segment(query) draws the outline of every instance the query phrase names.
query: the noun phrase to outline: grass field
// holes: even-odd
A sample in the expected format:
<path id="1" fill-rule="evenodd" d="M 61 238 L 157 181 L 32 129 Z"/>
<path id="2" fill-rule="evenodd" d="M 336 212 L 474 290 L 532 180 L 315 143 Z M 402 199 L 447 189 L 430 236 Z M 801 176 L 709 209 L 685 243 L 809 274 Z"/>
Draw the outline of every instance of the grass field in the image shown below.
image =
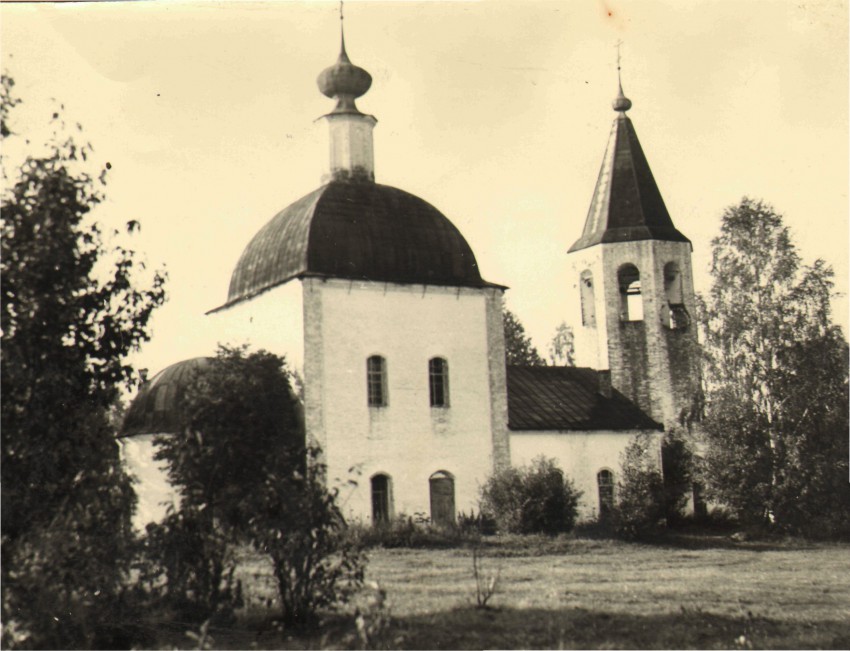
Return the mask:
<path id="1" fill-rule="evenodd" d="M 387 593 L 392 624 L 372 644 L 394 648 L 850 648 L 850 546 L 834 544 L 778 543 L 733 543 L 723 537 L 701 537 L 653 545 L 631 544 L 606 540 L 558 539 L 528 539 L 488 540 L 482 549 L 482 574 L 499 576 L 498 589 L 487 608 L 477 608 L 470 550 L 379 549 L 370 551 L 367 580 L 378 581 Z M 351 615 L 330 616 L 321 632 L 308 635 L 290 635 L 273 627 L 265 606 L 275 593 L 268 576 L 256 561 L 243 571 L 251 601 L 234 629 L 212 630 L 215 648 L 344 648 L 358 645 Z"/>

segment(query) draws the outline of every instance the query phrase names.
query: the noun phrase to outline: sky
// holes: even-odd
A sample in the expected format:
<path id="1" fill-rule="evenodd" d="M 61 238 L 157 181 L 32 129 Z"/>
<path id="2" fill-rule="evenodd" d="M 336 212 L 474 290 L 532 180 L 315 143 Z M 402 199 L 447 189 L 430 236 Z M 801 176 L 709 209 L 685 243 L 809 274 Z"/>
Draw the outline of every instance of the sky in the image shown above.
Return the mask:
<path id="1" fill-rule="evenodd" d="M 848 13 L 846 1 L 720 0 L 494 1 L 346 2 L 346 48 L 353 62 L 371 72 L 374 83 L 357 107 L 379 119 L 375 132 L 376 181 L 420 195 L 450 218 L 471 244 L 484 279 L 508 286 L 507 301 L 543 353 L 558 324 L 579 307 L 566 302 L 567 249 L 580 236 L 613 118 L 617 79 L 617 41 L 621 41 L 623 87 L 634 106 L 629 112 L 673 221 L 693 242 L 696 290 L 709 289 L 710 240 L 718 234 L 722 211 L 745 196 L 766 200 L 783 214 L 805 263 L 822 257 L 836 269 L 838 291 L 846 295 L 848 282 Z M 316 75 L 336 60 L 340 43 L 337 2 L 144 2 L 0 4 L 0 58 L 22 101 L 11 122 L 17 132 L 38 143 L 58 103 L 67 122 L 80 124 L 94 151 L 91 165 L 111 164 L 105 201 L 93 215 L 110 228 L 134 219 L 142 225 L 130 243 L 152 267 L 167 269 L 169 300 L 152 319 L 152 338 L 134 360 L 154 372 L 181 359 L 213 353 L 217 342 L 203 325 L 205 312 L 225 302 L 231 272 L 248 241 L 278 211 L 319 186 L 327 156 L 326 126 L 317 119 L 334 107 L 316 88 Z M 836 319 L 847 332 L 848 303 L 845 296 L 835 301 Z"/>

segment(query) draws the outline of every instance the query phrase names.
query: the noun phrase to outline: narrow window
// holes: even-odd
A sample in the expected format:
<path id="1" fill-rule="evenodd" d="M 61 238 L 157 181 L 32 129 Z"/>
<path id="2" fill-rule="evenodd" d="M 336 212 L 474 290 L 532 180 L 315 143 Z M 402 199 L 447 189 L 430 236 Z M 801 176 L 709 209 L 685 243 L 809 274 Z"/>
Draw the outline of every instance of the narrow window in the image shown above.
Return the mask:
<path id="1" fill-rule="evenodd" d="M 367 375 L 368 405 L 375 407 L 386 406 L 387 402 L 386 379 L 386 362 L 384 358 L 376 355 L 368 358 L 367 363 Z"/>
<path id="2" fill-rule="evenodd" d="M 618 270 L 618 283 L 620 295 L 620 308 L 622 321 L 643 321 L 643 304 L 641 292 L 640 274 L 637 268 L 632 264 L 625 264 Z"/>
<path id="3" fill-rule="evenodd" d="M 600 518 L 604 518 L 610 515 L 614 507 L 614 475 L 610 470 L 604 469 L 597 472 L 597 478 L 599 498 L 599 508 Z"/>
<path id="4" fill-rule="evenodd" d="M 580 295 L 581 303 L 582 325 L 595 328 L 596 324 L 594 288 L 592 274 L 590 270 L 586 270 L 581 273 L 580 280 Z"/>
<path id="5" fill-rule="evenodd" d="M 373 524 L 387 523 L 390 518 L 390 493 L 391 481 L 389 476 L 384 474 L 377 474 L 371 478 L 372 508 Z"/>
<path id="6" fill-rule="evenodd" d="M 434 525 L 451 525 L 455 523 L 455 500 L 454 477 L 449 473 L 444 471 L 440 471 L 433 474 L 429 479 L 431 514 L 431 520 Z"/>
<path id="7" fill-rule="evenodd" d="M 429 371 L 430 405 L 433 407 L 449 407 L 448 363 L 445 359 L 437 357 L 429 360 Z"/>
<path id="8" fill-rule="evenodd" d="M 690 324 L 690 318 L 684 304 L 681 273 L 677 262 L 670 262 L 665 265 L 664 270 L 665 296 L 666 294 L 667 306 L 665 324 L 672 329 L 684 329 Z"/>

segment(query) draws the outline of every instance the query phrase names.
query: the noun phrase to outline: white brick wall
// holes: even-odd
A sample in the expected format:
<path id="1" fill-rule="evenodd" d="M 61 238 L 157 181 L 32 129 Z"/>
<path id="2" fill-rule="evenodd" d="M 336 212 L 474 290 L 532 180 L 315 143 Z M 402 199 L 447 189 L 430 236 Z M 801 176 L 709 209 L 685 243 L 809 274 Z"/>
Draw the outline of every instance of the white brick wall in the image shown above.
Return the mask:
<path id="1" fill-rule="evenodd" d="M 153 444 L 154 435 L 142 435 L 129 438 L 119 439 L 122 460 L 128 473 L 135 479 L 134 486 L 137 497 L 137 506 L 133 518 L 133 526 L 142 532 L 149 522 L 158 522 L 165 516 L 167 506 L 172 503 L 176 508 L 178 501 L 176 494 L 168 481 L 165 462 L 154 461 L 155 448 Z"/>
<path id="2" fill-rule="evenodd" d="M 496 410 L 505 413 L 504 370 L 500 376 L 491 369 L 488 339 L 488 310 L 498 309 L 497 290 L 400 285 L 385 283 L 309 279 L 305 281 L 307 411 L 308 431 L 323 443 L 330 482 L 342 485 L 350 478 L 357 480 L 358 488 L 344 491 L 343 504 L 345 515 L 367 521 L 371 518 L 370 478 L 379 472 L 391 476 L 394 513 L 430 513 L 429 476 L 438 471 L 446 471 L 455 477 L 455 502 L 458 511 L 477 510 L 479 486 L 493 470 L 494 429 L 493 404 L 502 406 Z M 387 365 L 388 403 L 386 407 L 367 406 L 366 361 L 370 355 L 383 355 Z M 430 407 L 427 361 L 436 355 L 448 360 L 450 405 L 447 409 Z M 507 449 L 506 435 L 502 433 L 503 449 Z"/>
<path id="3" fill-rule="evenodd" d="M 579 506 L 579 520 L 589 520 L 598 517 L 599 501 L 596 475 L 602 468 L 614 472 L 615 483 L 621 481 L 621 470 L 622 454 L 639 431 L 630 431 L 597 431 L 587 432 L 565 431 L 513 431 L 509 434 L 513 466 L 528 465 L 533 459 L 541 455 L 555 459 L 558 465 L 583 493 Z M 661 434 L 654 434 L 658 442 L 658 461 L 660 465 L 660 452 Z"/>
<path id="4" fill-rule="evenodd" d="M 302 286 L 300 281 L 291 281 L 283 285 L 274 288 L 249 300 L 238 303 L 232 307 L 208 316 L 220 342 L 234 345 L 249 344 L 252 350 L 264 349 L 278 355 L 285 356 L 292 370 L 303 371 L 304 332 L 303 327 Z M 209 351 L 211 356 L 216 351 Z"/>

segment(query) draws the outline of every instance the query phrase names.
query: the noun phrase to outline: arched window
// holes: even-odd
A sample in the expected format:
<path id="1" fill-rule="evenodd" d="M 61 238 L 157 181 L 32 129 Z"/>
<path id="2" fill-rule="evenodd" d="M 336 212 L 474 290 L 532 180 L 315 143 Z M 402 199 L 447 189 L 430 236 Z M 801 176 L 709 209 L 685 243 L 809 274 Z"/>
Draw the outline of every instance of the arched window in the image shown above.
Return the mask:
<path id="1" fill-rule="evenodd" d="M 684 329 L 690 324 L 690 318 L 684 304 L 681 273 L 677 262 L 668 262 L 664 268 L 664 280 L 665 292 L 667 303 L 667 310 L 665 310 L 665 324 L 672 329 Z"/>
<path id="2" fill-rule="evenodd" d="M 597 474 L 597 479 L 599 498 L 599 507 L 600 519 L 610 515 L 614 507 L 614 473 L 607 469 L 602 469 Z"/>
<path id="3" fill-rule="evenodd" d="M 455 509 L 454 476 L 445 471 L 438 471 L 429 478 L 431 514 L 431 520 L 433 524 L 440 525 L 450 525 L 455 523 Z"/>
<path id="4" fill-rule="evenodd" d="M 586 270 L 580 274 L 580 291 L 582 322 L 583 326 L 596 327 L 595 302 L 595 298 L 592 271 Z"/>
<path id="5" fill-rule="evenodd" d="M 367 363 L 367 377 L 368 405 L 371 407 L 387 406 L 386 368 L 386 360 L 380 356 L 376 355 L 368 358 Z"/>
<path id="6" fill-rule="evenodd" d="M 430 405 L 433 407 L 449 407 L 449 390 L 448 367 L 447 361 L 443 358 L 436 357 L 429 360 L 429 373 Z"/>
<path id="7" fill-rule="evenodd" d="M 391 480 L 389 476 L 385 474 L 376 474 L 371 479 L 372 513 L 373 523 L 377 524 L 389 522 L 391 514 Z"/>
<path id="8" fill-rule="evenodd" d="M 640 274 L 636 266 L 630 263 L 622 265 L 618 271 L 618 283 L 620 295 L 620 307 L 621 321 L 643 321 L 643 304 L 641 292 Z"/>

